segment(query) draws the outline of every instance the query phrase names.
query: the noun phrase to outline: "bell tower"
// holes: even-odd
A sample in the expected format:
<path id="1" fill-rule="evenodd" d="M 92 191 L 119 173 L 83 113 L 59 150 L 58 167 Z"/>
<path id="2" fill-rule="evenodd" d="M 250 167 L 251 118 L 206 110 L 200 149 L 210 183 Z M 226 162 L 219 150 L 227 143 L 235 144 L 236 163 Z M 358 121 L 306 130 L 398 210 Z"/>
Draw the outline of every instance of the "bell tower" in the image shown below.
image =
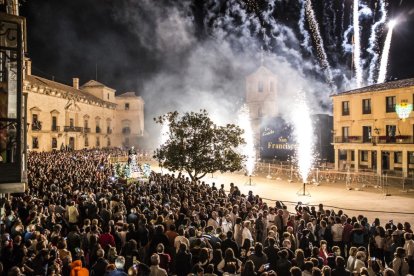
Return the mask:
<path id="1" fill-rule="evenodd" d="M 277 86 L 278 82 L 276 75 L 263 65 L 263 56 L 261 62 L 261 66 L 254 72 L 246 77 L 246 103 L 249 108 L 252 125 L 255 136 L 255 140 L 256 144 L 259 144 L 260 132 L 260 126 L 262 121 L 267 118 L 275 117 L 278 115 L 277 96 Z"/>

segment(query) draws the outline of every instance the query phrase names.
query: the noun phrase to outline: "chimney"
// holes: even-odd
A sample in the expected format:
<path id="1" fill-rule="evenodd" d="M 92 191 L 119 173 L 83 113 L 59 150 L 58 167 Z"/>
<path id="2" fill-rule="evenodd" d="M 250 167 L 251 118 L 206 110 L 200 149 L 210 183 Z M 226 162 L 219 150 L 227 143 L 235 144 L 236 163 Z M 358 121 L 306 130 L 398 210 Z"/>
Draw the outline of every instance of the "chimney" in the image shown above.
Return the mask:
<path id="1" fill-rule="evenodd" d="M 32 73 L 32 63 L 31 59 L 27 58 L 26 61 L 26 75 L 31 75 Z"/>
<path id="2" fill-rule="evenodd" d="M 73 86 L 75 89 L 79 89 L 79 78 L 73 78 Z"/>

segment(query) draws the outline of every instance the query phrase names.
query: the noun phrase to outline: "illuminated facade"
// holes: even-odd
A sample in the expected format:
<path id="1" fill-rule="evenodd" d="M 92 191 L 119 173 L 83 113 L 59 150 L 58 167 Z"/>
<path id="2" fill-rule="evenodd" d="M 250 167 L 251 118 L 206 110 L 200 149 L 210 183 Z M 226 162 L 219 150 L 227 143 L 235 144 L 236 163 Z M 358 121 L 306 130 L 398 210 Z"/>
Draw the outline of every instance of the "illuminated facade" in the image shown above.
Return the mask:
<path id="1" fill-rule="evenodd" d="M 114 89 L 110 88 L 99 82 L 92 80 L 79 87 L 79 78 L 74 78 L 72 87 L 67 85 L 39 77 L 31 74 L 31 62 L 26 61 L 26 77 L 24 81 L 23 90 L 27 95 L 27 118 L 28 128 L 27 141 L 29 150 L 38 151 L 48 151 L 65 148 L 82 149 L 128 146 L 137 145 L 139 137 L 143 137 L 144 129 L 144 101 L 133 92 L 126 93 L 116 96 Z"/>
<path id="2" fill-rule="evenodd" d="M 260 128 L 262 121 L 266 118 L 276 117 L 278 114 L 277 101 L 277 76 L 267 68 L 265 66 L 261 65 L 256 71 L 246 77 L 246 104 L 248 105 L 249 109 L 252 126 L 255 137 L 255 144 L 259 145 L 260 137 Z"/>
<path id="3" fill-rule="evenodd" d="M 388 173 L 406 176 L 414 174 L 414 117 L 410 109 L 414 101 L 414 79 L 407 79 L 378 84 L 333 95 L 334 135 L 335 167 L 338 171 L 350 168 L 357 172 L 366 169 L 375 171 L 379 174 Z"/>

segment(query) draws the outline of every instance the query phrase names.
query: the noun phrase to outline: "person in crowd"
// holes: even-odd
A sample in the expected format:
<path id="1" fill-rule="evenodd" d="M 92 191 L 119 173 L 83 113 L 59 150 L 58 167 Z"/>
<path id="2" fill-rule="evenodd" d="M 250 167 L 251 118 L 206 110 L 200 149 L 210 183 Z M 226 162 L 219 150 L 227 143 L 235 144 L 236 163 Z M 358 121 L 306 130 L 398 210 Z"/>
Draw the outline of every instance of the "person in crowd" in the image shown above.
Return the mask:
<path id="1" fill-rule="evenodd" d="M 159 266 L 160 260 L 159 255 L 155 253 L 153 254 L 152 254 L 150 258 L 151 262 L 150 271 L 150 276 L 168 276 L 167 271 Z"/>
<path id="2" fill-rule="evenodd" d="M 398 247 L 395 254 L 394 258 L 392 262 L 392 268 L 394 271 L 396 276 L 400 276 L 407 275 L 409 272 L 409 265 L 405 258 L 406 252 L 405 254 L 405 249 L 401 247 Z"/>
<path id="3" fill-rule="evenodd" d="M 175 259 L 175 271 L 177 274 L 177 276 L 186 276 L 191 272 L 192 264 L 192 255 L 188 250 L 187 244 L 185 243 L 180 243 L 179 249 Z"/>
<path id="4" fill-rule="evenodd" d="M 413 234 L 409 232 L 408 232 L 404 234 L 404 239 L 405 241 L 403 249 L 405 250 L 406 257 L 407 257 L 409 268 L 409 272 L 410 274 L 414 274 L 414 245 Z"/>
<path id="5" fill-rule="evenodd" d="M 103 249 L 98 249 L 96 254 L 97 258 L 96 262 L 92 264 L 91 268 L 91 272 L 90 270 L 92 276 L 102 275 L 104 274 L 109 263 L 108 262 L 104 257 L 104 255 L 105 253 Z"/>
<path id="6" fill-rule="evenodd" d="M 232 249 L 228 248 L 229 249 L 226 249 L 224 257 L 222 261 L 218 264 L 217 268 L 220 273 L 241 273 L 242 263 L 239 259 L 236 258 Z"/>

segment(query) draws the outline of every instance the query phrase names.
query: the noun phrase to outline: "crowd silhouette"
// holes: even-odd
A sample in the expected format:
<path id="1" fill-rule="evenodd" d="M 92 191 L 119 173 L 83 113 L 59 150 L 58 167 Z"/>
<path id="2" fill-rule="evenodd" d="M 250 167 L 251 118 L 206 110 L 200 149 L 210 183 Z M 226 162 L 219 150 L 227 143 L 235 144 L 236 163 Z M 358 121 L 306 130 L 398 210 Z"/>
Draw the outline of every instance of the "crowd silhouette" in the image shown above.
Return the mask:
<path id="1" fill-rule="evenodd" d="M 62 151 L 43 153 L 30 152 L 28 158 L 28 191 L 23 194 L 16 194 L 1 199 L 1 222 L 0 275 L 61 275 L 65 276 L 102 275 L 247 275 L 408 275 L 414 271 L 412 230 L 409 223 L 380 222 L 377 218 L 371 222 L 362 214 L 356 217 L 348 216 L 341 210 L 326 209 L 322 204 L 318 206 L 304 206 L 298 203 L 294 210 L 290 210 L 280 201 L 270 204 L 264 202 L 259 195 L 241 193 L 236 184 L 230 183 L 230 191 L 225 191 L 224 186 L 209 185 L 201 181 L 194 181 L 180 174 L 163 174 L 152 172 L 148 180 L 137 183 L 120 184 L 113 176 L 113 166 L 110 162 L 112 156 L 126 154 L 118 149 Z"/>

